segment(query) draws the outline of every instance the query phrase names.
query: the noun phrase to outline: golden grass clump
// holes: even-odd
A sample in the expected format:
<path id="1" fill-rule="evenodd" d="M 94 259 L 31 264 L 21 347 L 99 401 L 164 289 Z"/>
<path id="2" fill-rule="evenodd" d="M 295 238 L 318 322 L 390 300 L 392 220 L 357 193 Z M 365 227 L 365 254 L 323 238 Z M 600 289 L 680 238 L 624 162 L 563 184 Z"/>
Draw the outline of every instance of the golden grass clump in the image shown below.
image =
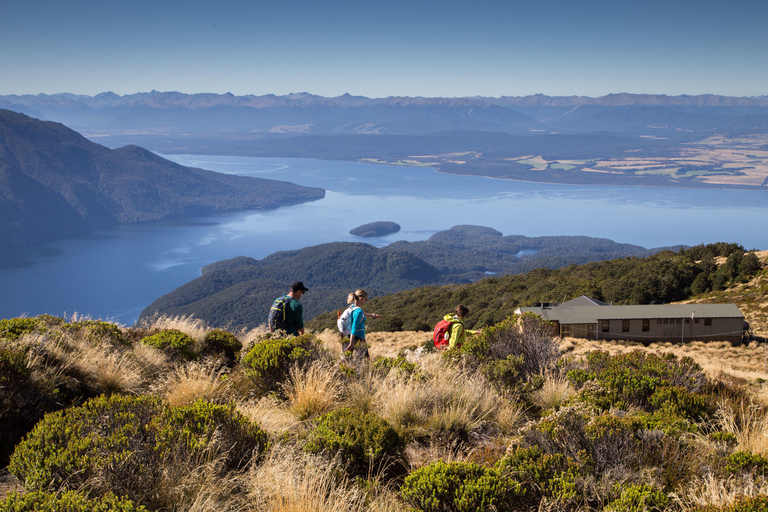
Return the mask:
<path id="1" fill-rule="evenodd" d="M 531 401 L 545 411 L 557 408 L 575 394 L 575 390 L 565 375 L 560 374 L 546 373 L 543 387 L 531 393 Z"/>
<path id="2" fill-rule="evenodd" d="M 49 336 L 41 333 L 24 334 L 19 342 L 38 348 L 30 353 L 29 366 L 45 379 L 50 379 L 54 382 L 61 379 L 66 375 L 79 377 L 98 392 L 107 393 L 138 393 L 142 388 L 144 380 L 139 366 L 127 350 L 113 347 L 107 343 L 95 343 L 79 333 L 66 335 Z"/>
<path id="3" fill-rule="evenodd" d="M 144 343 L 133 343 L 131 353 L 144 377 L 148 380 L 154 380 L 159 377 L 171 368 L 171 362 L 169 356 L 163 351 Z"/>
<path id="4" fill-rule="evenodd" d="M 288 402 L 288 407 L 298 420 L 310 419 L 330 411 L 339 406 L 342 393 L 340 378 L 337 368 L 322 361 L 315 361 L 314 363 L 303 368 L 295 366 L 290 369 L 289 380 L 284 386 Z"/>
<path id="5" fill-rule="evenodd" d="M 523 416 L 522 409 L 515 400 L 500 395 L 487 379 L 480 374 L 447 365 L 442 359 L 440 354 L 429 354 L 420 358 L 423 375 L 403 376 L 395 369 L 382 381 L 376 397 L 379 413 L 395 428 L 403 434 L 421 430 L 426 431 L 436 430 L 464 436 L 491 422 L 502 432 L 512 432 Z"/>
<path id="6" fill-rule="evenodd" d="M 188 405 L 199 399 L 203 399 L 213 403 L 222 404 L 234 401 L 232 380 L 226 372 L 226 368 L 217 368 L 210 364 L 191 362 L 176 367 L 163 377 L 155 387 L 155 392 L 166 400 L 170 404 L 174 406 Z"/>
<path id="7" fill-rule="evenodd" d="M 755 479 L 750 473 L 738 476 L 733 475 L 725 479 L 715 476 L 710 472 L 703 476 L 695 478 L 686 488 L 671 495 L 674 501 L 680 506 L 681 510 L 686 511 L 705 506 L 713 506 L 719 509 L 732 505 L 738 498 L 762 496 L 768 495 L 768 481 L 761 479 Z"/>
<path id="8" fill-rule="evenodd" d="M 255 422 L 273 438 L 278 437 L 302 424 L 287 407 L 285 403 L 281 401 L 274 396 L 268 395 L 260 398 L 254 401 L 240 402 L 236 403 L 236 409 L 251 422 Z"/>
<path id="9" fill-rule="evenodd" d="M 177 330 L 186 334 L 195 340 L 196 344 L 200 345 L 204 340 L 206 333 L 211 330 L 203 320 L 194 318 L 193 316 L 163 316 L 152 319 L 147 328 L 149 331 L 172 330 Z"/>
<path id="10" fill-rule="evenodd" d="M 263 463 L 253 468 L 244 476 L 242 485 L 247 491 L 243 510 L 258 512 L 361 512 L 365 511 L 378 512 L 393 512 L 404 510 L 390 490 L 373 488 L 369 490 L 363 489 L 344 475 L 343 467 L 338 460 L 328 461 L 321 457 L 308 455 L 293 447 L 287 446 L 278 446 L 272 449 Z"/>
<path id="11" fill-rule="evenodd" d="M 736 436 L 737 443 L 735 449 L 737 451 L 745 451 L 755 455 L 768 457 L 768 411 L 763 404 L 751 403 L 741 404 L 737 411 L 729 404 L 721 402 L 716 413 L 717 424 L 723 432 L 731 433 Z"/>

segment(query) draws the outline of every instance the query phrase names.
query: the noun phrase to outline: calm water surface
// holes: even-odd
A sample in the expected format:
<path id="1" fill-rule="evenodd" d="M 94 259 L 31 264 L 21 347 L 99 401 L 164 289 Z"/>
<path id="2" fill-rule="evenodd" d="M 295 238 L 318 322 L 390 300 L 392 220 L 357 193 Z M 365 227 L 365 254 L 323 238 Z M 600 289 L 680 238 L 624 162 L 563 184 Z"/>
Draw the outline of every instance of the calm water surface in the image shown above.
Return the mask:
<path id="1" fill-rule="evenodd" d="M 681 244 L 692 245 L 722 241 L 739 243 L 748 248 L 768 249 L 768 231 L 763 227 L 768 217 L 768 195 L 762 191 L 662 189 L 539 184 L 441 174 L 429 169 L 314 160 L 190 155 L 162 155 L 181 164 L 229 173 L 289 181 L 328 190 L 323 200 L 270 211 L 247 211 L 208 216 L 188 221 L 122 227 L 29 248 L 0 252 L 0 318 L 47 313 L 59 316 L 76 313 L 132 325 L 142 309 L 158 297 L 199 276 L 201 267 L 212 262 L 243 255 L 260 258 L 280 250 L 288 250 L 333 241 L 361 241 L 347 232 L 354 227 L 372 221 L 395 221 L 403 227 L 399 233 L 384 238 L 363 240 L 380 247 L 397 240 L 421 241 L 438 231 L 465 223 L 492 227 L 507 235 L 583 235 L 607 238 L 650 248 Z"/>

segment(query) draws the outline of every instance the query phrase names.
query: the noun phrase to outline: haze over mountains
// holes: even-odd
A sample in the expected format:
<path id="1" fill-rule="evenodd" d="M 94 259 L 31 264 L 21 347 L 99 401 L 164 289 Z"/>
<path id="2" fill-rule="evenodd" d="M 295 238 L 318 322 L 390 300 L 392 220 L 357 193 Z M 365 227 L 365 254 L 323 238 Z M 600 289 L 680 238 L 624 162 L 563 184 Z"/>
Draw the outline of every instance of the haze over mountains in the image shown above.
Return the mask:
<path id="1" fill-rule="evenodd" d="M 153 91 L 122 96 L 107 92 L 94 96 L 69 94 L 0 96 L 0 107 L 63 123 L 78 130 L 102 130 L 113 135 L 130 130 L 148 130 L 147 134 L 253 133 L 268 134 L 384 134 L 411 135 L 454 130 L 531 134 L 532 130 L 565 133 L 613 132 L 631 134 L 648 131 L 666 136 L 681 135 L 680 130 L 751 130 L 768 128 L 768 96 L 741 98 L 712 95 L 676 96 L 628 94 L 613 94 L 597 98 L 581 96 L 553 97 L 543 95 L 491 98 L 485 97 L 446 98 L 402 97 L 374 98 L 346 95 L 330 98 L 303 93 L 285 95 L 237 96 L 230 94 L 189 94 Z"/>
<path id="2" fill-rule="evenodd" d="M 303 187 L 285 182 L 229 175 L 177 165 L 137 146 L 110 149 L 95 143 L 60 124 L 40 121 L 8 110 L 0 111 L 0 249 L 74 235 L 109 226 L 228 210 L 251 208 L 271 208 L 324 197 L 323 189 Z"/>
<path id="3" fill-rule="evenodd" d="M 279 96 L 235 96 L 231 94 L 190 94 L 156 91 L 122 96 L 111 93 L 87 96 L 69 94 L 0 96 L 0 107 L 63 123 L 110 148 L 133 144 L 164 154 L 206 154 L 364 161 L 368 163 L 430 166 L 447 173 L 553 183 L 670 187 L 768 187 L 768 154 L 765 150 L 768 128 L 768 96 L 741 98 L 711 95 L 687 96 L 612 94 L 598 98 L 545 96 L 436 98 L 412 97 L 369 98 L 347 95 L 331 98 L 302 93 Z"/>

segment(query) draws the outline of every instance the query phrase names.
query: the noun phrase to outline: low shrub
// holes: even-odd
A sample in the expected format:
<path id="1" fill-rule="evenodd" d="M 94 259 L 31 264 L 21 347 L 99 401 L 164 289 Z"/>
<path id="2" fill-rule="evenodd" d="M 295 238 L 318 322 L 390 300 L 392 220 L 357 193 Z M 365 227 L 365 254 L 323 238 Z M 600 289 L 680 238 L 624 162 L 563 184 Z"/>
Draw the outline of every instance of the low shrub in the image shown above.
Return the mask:
<path id="1" fill-rule="evenodd" d="M 395 358 L 387 357 L 379 357 L 373 360 L 372 364 L 372 368 L 385 376 L 393 369 L 397 369 L 398 373 L 405 376 L 411 376 L 418 372 L 420 368 L 418 364 L 409 362 L 402 355 Z"/>
<path id="2" fill-rule="evenodd" d="M 488 510 L 503 512 L 514 510 L 512 506 L 514 499 L 524 495 L 525 491 L 518 482 L 509 479 L 496 468 L 492 468 L 469 462 L 449 462 L 439 461 L 415 470 L 406 477 L 400 491 L 402 498 L 417 511 L 426 512 L 472 512 Z"/>
<path id="3" fill-rule="evenodd" d="M 745 472 L 756 473 L 768 477 L 768 458 L 742 451 L 737 451 L 727 456 L 725 463 L 725 471 L 732 474 Z"/>
<path id="4" fill-rule="evenodd" d="M 348 471 L 355 476 L 367 477 L 382 474 L 394 476 L 403 472 L 401 460 L 405 443 L 403 438 L 383 419 L 372 413 L 367 413 L 351 407 L 343 407 L 318 418 L 316 427 L 310 434 L 305 445 L 305 451 L 316 454 L 323 452 L 340 457 L 348 466 Z"/>
<path id="5" fill-rule="evenodd" d="M 0 319 L 0 338 L 10 341 L 18 339 L 22 334 L 35 332 L 38 328 L 39 324 L 37 318 L 14 318 L 10 319 Z"/>
<path id="6" fill-rule="evenodd" d="M 31 511 L 40 512 L 146 512 L 146 508 L 135 504 L 129 499 L 117 497 L 110 493 L 91 499 L 76 491 L 67 491 L 60 493 L 35 491 L 24 494 L 13 492 L 8 494 L 0 503 L 0 512 L 27 512 Z"/>
<path id="7" fill-rule="evenodd" d="M 673 354 L 662 355 L 635 351 L 614 356 L 602 351 L 592 351 L 587 354 L 584 368 L 574 369 L 568 372 L 568 377 L 577 389 L 581 390 L 587 382 L 594 382 L 595 386 L 579 394 L 580 399 L 606 411 L 612 407 L 624 408 L 639 407 L 649 411 L 662 407 L 671 400 L 676 408 L 683 407 L 682 412 L 689 415 L 703 414 L 709 410 L 703 398 L 693 398 L 691 394 L 700 392 L 708 381 L 701 367 L 690 358 L 686 357 L 679 359 Z M 653 402 L 652 396 L 663 388 L 676 388 L 662 392 Z M 689 392 L 684 394 L 682 390 Z"/>
<path id="8" fill-rule="evenodd" d="M 670 498 L 664 493 L 654 489 L 650 486 L 646 484 L 640 485 L 631 485 L 622 489 L 620 497 L 610 503 L 604 509 L 605 512 L 661 512 L 665 511 L 671 502 Z"/>
<path id="9" fill-rule="evenodd" d="M 183 489 L 174 490 L 179 476 L 188 473 L 205 460 L 224 460 L 218 471 L 239 467 L 250 460 L 250 454 L 266 446 L 266 434 L 255 425 L 250 424 L 230 407 L 198 402 L 190 406 L 170 407 L 157 398 L 150 396 L 127 397 L 119 396 L 106 397 L 102 396 L 77 406 L 45 416 L 19 445 L 11 458 L 9 469 L 31 490 L 69 489 L 98 494 L 113 492 L 153 509 L 161 508 L 179 499 Z"/>
<path id="10" fill-rule="evenodd" d="M 282 385 L 287 378 L 292 366 L 303 366 L 318 358 L 320 349 L 319 342 L 309 334 L 296 337 L 266 339 L 255 344 L 244 357 L 242 362 L 247 376 L 252 380 L 260 392 L 278 392 L 282 390 Z"/>
<path id="11" fill-rule="evenodd" d="M 711 403 L 708 397 L 703 395 L 695 394 L 683 387 L 679 386 L 665 386 L 657 388 L 649 400 L 649 405 L 651 409 L 668 411 L 668 412 L 692 421 L 702 421 L 706 420 L 712 416 L 716 409 L 715 404 Z"/>
<path id="12" fill-rule="evenodd" d="M 121 330 L 116 324 L 108 322 L 96 320 L 82 320 L 71 323 L 67 325 L 68 330 L 84 334 L 87 339 L 96 343 L 106 341 L 112 344 L 127 344 L 128 342 L 124 337 Z"/>
<path id="13" fill-rule="evenodd" d="M 237 358 L 237 353 L 241 350 L 243 345 L 236 336 L 222 329 L 214 329 L 206 333 L 203 343 L 202 355 L 212 355 L 223 354 L 228 358 L 233 360 Z"/>
<path id="14" fill-rule="evenodd" d="M 547 497 L 562 504 L 569 503 L 576 505 L 580 499 L 577 492 L 577 480 L 581 473 L 575 462 L 561 454 L 546 454 L 537 446 L 526 448 L 518 447 L 499 461 L 497 465 L 503 474 L 518 482 L 524 491 L 524 495 L 519 499 L 518 503 L 532 509 L 536 509 L 542 498 Z"/>
<path id="15" fill-rule="evenodd" d="M 158 349 L 161 349 L 174 355 L 178 355 L 187 360 L 193 359 L 195 355 L 193 351 L 194 341 L 190 336 L 176 329 L 163 330 L 153 335 L 143 338 L 141 342 Z"/>
<path id="16" fill-rule="evenodd" d="M 481 365 L 491 361 L 504 360 L 511 356 L 520 358 L 519 371 L 523 380 L 527 379 L 530 375 L 540 374 L 545 370 L 555 365 L 559 357 L 559 350 L 553 334 L 552 325 L 537 315 L 527 313 L 522 315 L 514 315 L 509 317 L 497 324 L 486 328 L 476 336 L 469 337 L 462 347 L 462 352 L 477 360 Z"/>

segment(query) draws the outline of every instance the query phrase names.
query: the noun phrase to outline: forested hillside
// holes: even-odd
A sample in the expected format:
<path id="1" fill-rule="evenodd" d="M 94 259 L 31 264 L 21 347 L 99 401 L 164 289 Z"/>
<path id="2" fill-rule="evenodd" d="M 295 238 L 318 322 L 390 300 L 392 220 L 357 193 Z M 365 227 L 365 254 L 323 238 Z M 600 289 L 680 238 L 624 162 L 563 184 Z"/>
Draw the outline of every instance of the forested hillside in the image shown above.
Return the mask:
<path id="1" fill-rule="evenodd" d="M 114 150 L 94 143 L 60 124 L 41 121 L 6 110 L 0 110 L 0 218 L 0 248 L 13 247 L 86 232 L 98 228 L 119 224 L 154 221 L 166 218 L 245 208 L 271 208 L 325 197 L 323 189 L 303 187 L 289 183 L 250 177 L 233 176 L 178 165 L 137 146 L 127 146 Z"/>
<path id="2" fill-rule="evenodd" d="M 384 319 L 371 322 L 366 329 L 372 331 L 431 330 L 440 318 L 461 302 L 471 310 L 465 324 L 470 328 L 492 325 L 511 315 L 518 306 L 531 306 L 538 302 L 560 302 L 583 295 L 614 304 L 647 304 L 654 300 L 666 302 L 682 301 L 713 290 L 722 290 L 734 283 L 744 282 L 762 270 L 761 263 L 754 252 L 746 252 L 738 244 L 719 243 L 693 247 L 679 252 L 665 251 L 646 257 L 630 257 L 570 266 L 554 270 L 542 268 L 521 274 L 487 278 L 472 284 L 424 287 L 374 299 L 366 305 L 366 310 L 383 315 Z M 309 326 L 316 329 L 333 328 L 336 316 L 335 311 L 314 317 Z M 718 266 L 715 258 L 724 258 L 724 262 Z"/>
<path id="3" fill-rule="evenodd" d="M 643 247 L 586 237 L 544 237 L 504 236 L 493 229 L 476 226 L 457 226 L 438 233 L 423 242 L 399 242 L 380 249 L 367 244 L 339 242 L 319 245 L 298 250 L 279 252 L 261 260 L 245 257 L 240 257 L 208 265 L 202 270 L 202 276 L 156 300 L 141 313 L 140 322 L 156 315 L 193 316 L 216 326 L 228 327 L 237 326 L 254 327 L 264 322 L 271 302 L 288 288 L 293 281 L 302 280 L 311 290 L 302 299 L 306 320 L 324 312 L 344 307 L 347 293 L 361 287 L 376 296 L 425 286 L 475 282 L 492 274 L 504 275 L 538 267 L 557 268 L 568 265 L 628 256 L 643 256 L 658 250 L 648 250 Z"/>

